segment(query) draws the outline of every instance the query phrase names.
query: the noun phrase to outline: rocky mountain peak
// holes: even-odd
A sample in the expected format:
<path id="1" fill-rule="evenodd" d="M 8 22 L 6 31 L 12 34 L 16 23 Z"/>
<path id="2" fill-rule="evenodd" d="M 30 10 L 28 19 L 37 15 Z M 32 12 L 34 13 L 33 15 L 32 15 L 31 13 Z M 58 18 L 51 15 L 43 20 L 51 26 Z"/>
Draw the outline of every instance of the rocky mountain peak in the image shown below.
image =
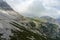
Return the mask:
<path id="1" fill-rule="evenodd" d="M 0 9 L 9 10 L 13 10 L 5 1 L 1 0 L 0 1 Z"/>

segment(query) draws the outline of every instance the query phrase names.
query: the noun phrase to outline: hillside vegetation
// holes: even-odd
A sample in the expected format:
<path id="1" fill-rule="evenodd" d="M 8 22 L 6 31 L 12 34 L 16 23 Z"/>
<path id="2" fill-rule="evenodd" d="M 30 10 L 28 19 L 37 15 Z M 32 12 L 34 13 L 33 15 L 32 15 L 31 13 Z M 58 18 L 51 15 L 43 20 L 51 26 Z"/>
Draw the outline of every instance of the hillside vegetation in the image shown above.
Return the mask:
<path id="1" fill-rule="evenodd" d="M 30 18 L 29 21 L 26 22 L 26 20 L 24 24 L 24 21 L 22 22 L 11 21 L 13 22 L 9 23 L 18 29 L 14 29 L 16 30 L 12 29 L 12 33 L 15 35 L 9 37 L 11 37 L 11 40 L 60 40 L 59 31 L 59 26 L 56 24 L 51 23 L 47 22 L 45 22 L 37 18 Z M 27 17 L 27 19 L 28 19 L 28 18 Z"/>

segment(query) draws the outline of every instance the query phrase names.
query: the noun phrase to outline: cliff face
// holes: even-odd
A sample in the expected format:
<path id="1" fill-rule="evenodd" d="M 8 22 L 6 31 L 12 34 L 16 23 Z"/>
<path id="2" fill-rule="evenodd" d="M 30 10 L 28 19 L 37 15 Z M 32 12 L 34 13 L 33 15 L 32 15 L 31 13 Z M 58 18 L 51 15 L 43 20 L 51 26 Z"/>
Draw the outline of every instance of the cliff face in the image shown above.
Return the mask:
<path id="1" fill-rule="evenodd" d="M 20 15 L 11 8 L 7 3 L 2 0 L 0 0 L 0 34 L 4 34 L 1 36 L 1 38 L 6 38 L 6 40 L 9 40 L 9 35 L 12 35 L 11 29 L 14 27 L 8 23 L 13 20 L 18 20 L 20 16 Z M 2 40 L 4 39 L 0 39 Z"/>
<path id="2" fill-rule="evenodd" d="M 18 14 L 20 13 L 15 12 L 5 1 L 1 0 L 0 1 L 0 16 L 2 16 L 7 17 L 4 19 L 8 18 L 15 19 L 19 16 L 22 16 Z"/>

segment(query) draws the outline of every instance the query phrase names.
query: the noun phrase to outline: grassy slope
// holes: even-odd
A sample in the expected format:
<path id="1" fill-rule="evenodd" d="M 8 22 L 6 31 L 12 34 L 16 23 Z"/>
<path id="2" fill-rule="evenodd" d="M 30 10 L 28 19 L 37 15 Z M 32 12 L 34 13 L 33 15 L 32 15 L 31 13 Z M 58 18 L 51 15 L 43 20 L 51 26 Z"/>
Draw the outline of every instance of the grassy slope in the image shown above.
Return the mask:
<path id="1" fill-rule="evenodd" d="M 34 37 L 34 40 L 57 40 L 57 39 L 59 40 L 60 38 L 58 39 L 58 37 L 56 37 L 56 39 L 50 37 L 47 35 L 42 33 L 46 33 L 45 32 L 46 31 L 45 27 L 46 29 L 47 23 L 46 22 L 41 20 L 38 18 L 29 18 L 29 22 L 28 22 L 31 26 L 32 27 L 19 23 L 15 22 L 9 23 L 11 24 L 17 28 L 21 30 L 23 30 L 23 32 L 16 30 L 12 30 L 12 31 L 14 34 L 14 36 L 10 36 L 11 38 L 11 40 L 29 40 L 33 40 Z M 50 34 L 54 33 L 52 31 L 53 30 L 55 30 L 58 26 L 58 25 L 50 23 L 48 23 L 49 25 L 48 26 L 54 28 L 51 30 L 51 29 L 50 27 L 50 30 L 47 30 L 53 33 Z M 39 30 L 44 29 L 42 30 L 43 32 L 42 32 Z M 33 38 L 31 39 L 30 38 L 33 36 Z M 28 37 L 28 38 L 27 39 L 27 37 Z M 44 30 L 45 30 L 45 31 L 44 31 Z"/>

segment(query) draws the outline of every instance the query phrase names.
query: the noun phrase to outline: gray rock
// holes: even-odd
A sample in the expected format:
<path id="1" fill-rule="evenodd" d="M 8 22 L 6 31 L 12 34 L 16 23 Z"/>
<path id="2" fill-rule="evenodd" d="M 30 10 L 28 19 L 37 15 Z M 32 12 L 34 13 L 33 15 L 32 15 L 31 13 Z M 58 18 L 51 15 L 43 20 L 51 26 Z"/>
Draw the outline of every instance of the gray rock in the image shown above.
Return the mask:
<path id="1" fill-rule="evenodd" d="M 13 35 L 13 32 L 12 34 L 11 29 L 13 29 L 13 26 L 8 23 L 12 21 L 12 20 L 15 21 L 13 20 L 18 20 L 19 18 L 17 17 L 21 16 L 11 8 L 7 3 L 2 0 L 0 0 L 0 34 L 4 34 L 0 37 L 3 38 L 5 38 L 7 40 L 11 39 L 8 37 Z"/>

